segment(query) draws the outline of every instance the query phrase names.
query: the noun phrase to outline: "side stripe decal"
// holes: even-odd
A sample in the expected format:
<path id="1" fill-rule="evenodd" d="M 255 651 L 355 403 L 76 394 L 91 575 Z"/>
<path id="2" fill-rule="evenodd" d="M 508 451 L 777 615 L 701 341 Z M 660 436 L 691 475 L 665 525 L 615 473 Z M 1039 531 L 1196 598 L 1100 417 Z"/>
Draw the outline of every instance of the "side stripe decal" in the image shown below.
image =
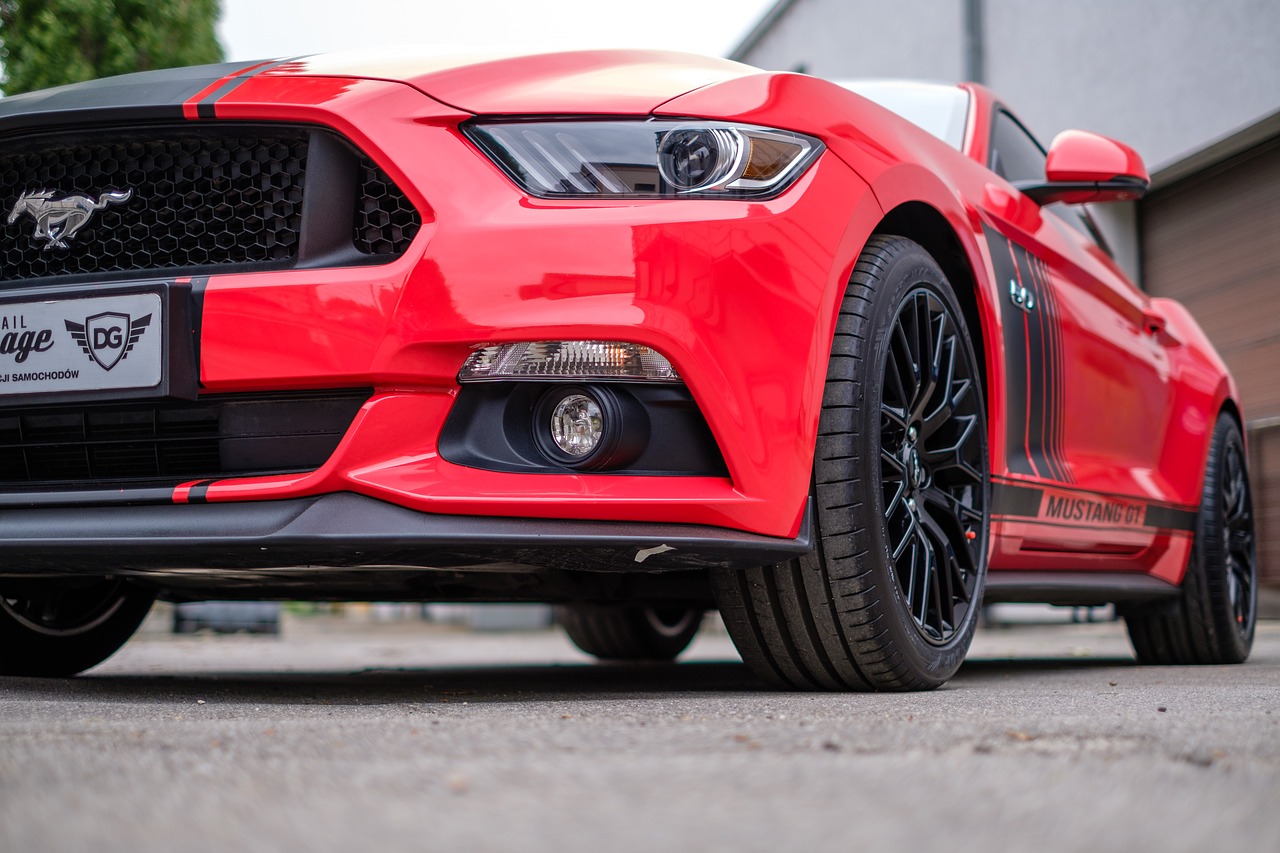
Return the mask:
<path id="1" fill-rule="evenodd" d="M 1126 497 L 1091 493 L 1080 490 L 1049 487 L 1035 487 L 1009 483 L 994 483 L 992 489 L 992 513 L 996 518 L 1045 524 L 1102 529 L 1129 528 L 1153 528 L 1172 531 L 1195 532 L 1198 515 L 1195 510 Z"/>
<path id="2" fill-rule="evenodd" d="M 1045 264 L 985 224 L 984 228 L 998 287 L 1009 295 L 1000 299 L 1006 374 L 1006 455 L 1009 472 L 1066 483 L 1074 482 L 1063 449 L 1063 355 L 1058 298 Z"/>

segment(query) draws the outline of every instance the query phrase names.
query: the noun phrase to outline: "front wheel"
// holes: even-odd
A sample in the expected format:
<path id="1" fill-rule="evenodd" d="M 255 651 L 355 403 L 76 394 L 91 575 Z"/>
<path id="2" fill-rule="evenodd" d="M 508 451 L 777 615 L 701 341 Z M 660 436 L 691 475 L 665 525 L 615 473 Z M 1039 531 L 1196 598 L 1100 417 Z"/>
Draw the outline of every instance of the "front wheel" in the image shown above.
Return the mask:
<path id="1" fill-rule="evenodd" d="M 0 676 L 62 677 L 74 675 L 100 663 L 119 649 L 134 633 L 151 607 L 155 596 L 117 577 L 40 583 L 9 592 L 0 592 Z"/>
<path id="2" fill-rule="evenodd" d="M 742 657 L 754 671 L 775 686 L 794 689 L 867 690 L 926 690 L 942 685 L 961 666 L 975 630 L 985 578 L 989 499 L 987 441 L 980 368 L 956 296 L 938 265 L 922 247 L 901 237 L 878 237 L 868 243 L 849 282 L 837 322 L 825 387 L 813 472 L 815 550 L 796 560 L 752 570 L 713 572 L 713 586 L 725 623 Z"/>

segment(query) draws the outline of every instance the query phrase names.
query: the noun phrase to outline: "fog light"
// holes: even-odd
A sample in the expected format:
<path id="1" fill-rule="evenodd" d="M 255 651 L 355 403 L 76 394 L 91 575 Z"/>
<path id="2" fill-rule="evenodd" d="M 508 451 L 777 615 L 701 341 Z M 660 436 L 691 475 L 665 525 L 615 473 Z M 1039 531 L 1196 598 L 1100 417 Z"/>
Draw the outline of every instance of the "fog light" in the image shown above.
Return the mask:
<path id="1" fill-rule="evenodd" d="M 599 403 L 584 394 L 571 394 L 559 400 L 552 412 L 550 427 L 552 439 L 560 450 L 572 457 L 581 458 L 591 454 L 599 445 L 605 431 L 605 419 Z"/>
<path id="2" fill-rule="evenodd" d="M 564 384 L 547 389 L 533 408 L 530 426 L 534 443 L 549 462 L 572 469 L 600 471 L 623 467 L 638 458 L 648 445 L 650 434 L 649 418 L 644 408 L 625 388 L 590 384 Z"/>

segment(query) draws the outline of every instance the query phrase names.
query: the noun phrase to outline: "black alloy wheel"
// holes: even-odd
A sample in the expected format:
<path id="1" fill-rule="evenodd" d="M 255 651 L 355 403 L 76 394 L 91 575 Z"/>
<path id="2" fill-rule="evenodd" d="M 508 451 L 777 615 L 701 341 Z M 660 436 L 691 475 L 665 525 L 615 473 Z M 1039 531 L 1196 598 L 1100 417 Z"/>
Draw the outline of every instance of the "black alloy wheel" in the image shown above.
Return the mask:
<path id="1" fill-rule="evenodd" d="M 713 570 L 713 588 L 726 625 L 745 662 L 764 679 L 782 688 L 846 690 L 926 690 L 942 685 L 961 666 L 976 627 L 986 570 L 990 486 L 985 409 L 980 366 L 957 297 L 938 264 L 920 245 L 901 237 L 882 236 L 870 240 L 853 272 L 838 316 L 826 381 L 813 470 L 815 548 L 807 555 L 787 562 L 745 571 Z"/>
<path id="2" fill-rule="evenodd" d="M 909 294 L 900 307 L 891 332 L 881 397 L 880 474 L 893 569 L 902 597 L 917 627 L 930 643 L 945 644 L 951 640 L 973 606 L 979 571 L 974 541 L 983 529 L 985 506 L 985 437 L 980 434 L 978 379 L 963 333 L 937 294 L 924 287 Z"/>
<path id="3" fill-rule="evenodd" d="M 1257 567 L 1253 509 L 1243 448 L 1237 442 L 1228 443 L 1223 474 L 1221 503 L 1223 544 L 1222 551 L 1225 558 L 1228 597 L 1237 628 L 1252 635 L 1257 611 L 1256 589 L 1257 583 Z"/>
<path id="4" fill-rule="evenodd" d="M 1243 441 L 1236 420 L 1224 412 L 1215 425 L 1205 469 L 1203 490 L 1192 547 L 1177 602 L 1131 607 L 1124 611 L 1129 635 L 1139 661 L 1150 664 L 1227 664 L 1244 662 L 1252 648 L 1257 616 L 1257 571 L 1255 520 Z"/>

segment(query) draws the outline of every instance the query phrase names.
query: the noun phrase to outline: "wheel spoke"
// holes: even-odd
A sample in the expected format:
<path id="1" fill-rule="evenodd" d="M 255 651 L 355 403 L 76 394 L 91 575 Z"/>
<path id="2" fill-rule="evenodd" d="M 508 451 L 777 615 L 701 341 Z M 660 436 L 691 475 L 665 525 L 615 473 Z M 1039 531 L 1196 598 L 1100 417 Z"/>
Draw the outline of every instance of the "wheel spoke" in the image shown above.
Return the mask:
<path id="1" fill-rule="evenodd" d="M 890 360 L 893 364 L 897 379 L 897 386 L 901 391 L 901 401 L 908 411 L 918 392 L 920 384 L 920 376 L 918 360 L 913 356 L 912 349 L 905 329 L 900 323 L 895 327 L 892 342 Z"/>
<path id="2" fill-rule="evenodd" d="M 923 536 L 929 543 L 930 550 L 934 557 L 934 569 L 931 580 L 930 598 L 932 605 L 931 610 L 927 612 L 925 627 L 932 630 L 940 638 L 945 635 L 954 623 L 954 580 L 950 556 L 942 538 L 938 536 L 937 525 L 926 517 L 922 521 Z"/>
<path id="3" fill-rule="evenodd" d="M 925 494 L 924 503 L 926 507 L 936 507 L 940 512 L 926 511 L 928 519 L 925 525 L 951 553 L 960 582 L 959 588 L 963 588 L 964 576 L 960 573 L 976 571 L 977 565 L 968 534 L 972 530 L 977 538 L 973 527 L 981 528 L 983 515 L 971 507 L 964 504 L 957 498 L 941 490 L 933 489 Z"/>
<path id="4" fill-rule="evenodd" d="M 1249 563 L 1244 563 L 1230 556 L 1227 561 L 1227 583 L 1229 600 L 1232 605 L 1233 615 L 1236 619 L 1238 624 L 1244 624 L 1248 618 L 1250 612 L 1253 587 L 1253 578 Z"/>
<path id="5" fill-rule="evenodd" d="M 958 472 L 975 484 L 984 481 L 984 476 L 975 466 L 969 457 L 976 454 L 981 458 L 981 449 L 980 444 L 983 438 L 978 430 L 978 419 L 975 415 L 951 418 L 954 430 L 958 434 L 950 444 L 932 448 L 925 447 L 924 460 L 934 472 Z M 971 442 L 980 445 L 973 448 Z"/>
<path id="6" fill-rule="evenodd" d="M 938 516 L 926 511 L 922 518 L 922 526 L 925 532 L 933 538 L 939 552 L 945 559 L 948 596 L 948 613 L 953 609 L 954 600 L 958 598 L 966 603 L 971 600 L 971 593 L 967 586 L 967 573 L 975 570 L 976 566 L 961 524 L 955 516 L 945 515 Z"/>
<path id="7" fill-rule="evenodd" d="M 934 331 L 928 296 L 922 293 L 917 296 L 914 302 L 914 325 L 917 341 L 917 375 L 919 379 L 910 406 L 910 413 L 913 420 L 922 420 L 925 409 L 934 395 L 938 385 L 938 363 L 941 357 L 942 336 Z"/>
<path id="8" fill-rule="evenodd" d="M 952 416 L 957 352 L 959 343 L 956 335 L 946 335 L 946 315 L 942 313 L 939 317 L 939 325 L 932 369 L 931 386 L 930 394 L 923 403 L 920 418 L 922 422 L 921 431 L 922 438 L 926 439 Z M 936 397 L 938 402 L 930 409 L 929 405 Z"/>
<path id="9" fill-rule="evenodd" d="M 890 342 L 890 351 L 885 373 L 885 387 L 884 392 L 886 399 L 892 394 L 892 398 L 899 404 L 903 412 L 899 417 L 905 425 L 906 416 L 905 412 L 911 398 L 911 392 L 907 387 L 907 378 L 909 371 L 904 377 L 904 360 L 909 361 L 909 356 L 904 355 L 903 350 L 905 342 L 900 340 L 896 333 Z M 889 408 L 886 404 L 881 409 Z"/>
<path id="10" fill-rule="evenodd" d="M 886 405 L 882 405 L 881 410 L 882 417 L 886 419 L 892 427 L 899 429 L 905 435 L 909 425 L 909 415 L 904 410 Z"/>
<path id="11" fill-rule="evenodd" d="M 906 470 L 901 461 L 896 459 L 890 452 L 881 450 L 881 479 L 885 486 L 893 483 L 893 495 L 884 507 L 884 515 L 889 518 L 897 513 L 897 507 L 901 506 L 902 498 L 906 497 Z"/>
<path id="12" fill-rule="evenodd" d="M 1247 630 L 1252 623 L 1256 564 L 1254 522 L 1247 478 L 1247 472 L 1241 452 L 1236 444 L 1227 445 L 1222 465 L 1220 494 L 1225 554 L 1225 566 L 1227 590 L 1233 617 L 1241 630 Z"/>
<path id="13" fill-rule="evenodd" d="M 908 527 L 892 554 L 892 560 L 896 563 L 916 536 L 918 531 L 918 523 L 914 514 L 908 513 L 909 520 Z"/>
<path id="14" fill-rule="evenodd" d="M 934 593 L 937 583 L 932 549 L 925 537 L 917 537 L 923 562 L 923 573 L 917 602 L 915 602 L 917 610 L 914 614 L 918 622 L 924 627 L 928 627 L 927 619 L 930 600 Z"/>
<path id="15" fill-rule="evenodd" d="M 1253 550 L 1253 535 L 1251 530 L 1240 530 L 1232 529 L 1228 531 L 1227 544 L 1228 552 L 1233 555 L 1247 560 L 1251 557 Z"/>
<path id="16" fill-rule="evenodd" d="M 970 614 L 981 570 L 986 530 L 986 436 L 975 363 L 956 316 L 938 295 L 921 286 L 902 301 L 892 326 L 885 358 L 881 404 L 880 483 L 892 562 L 907 609 L 924 637 L 933 643 L 947 643 Z"/>

